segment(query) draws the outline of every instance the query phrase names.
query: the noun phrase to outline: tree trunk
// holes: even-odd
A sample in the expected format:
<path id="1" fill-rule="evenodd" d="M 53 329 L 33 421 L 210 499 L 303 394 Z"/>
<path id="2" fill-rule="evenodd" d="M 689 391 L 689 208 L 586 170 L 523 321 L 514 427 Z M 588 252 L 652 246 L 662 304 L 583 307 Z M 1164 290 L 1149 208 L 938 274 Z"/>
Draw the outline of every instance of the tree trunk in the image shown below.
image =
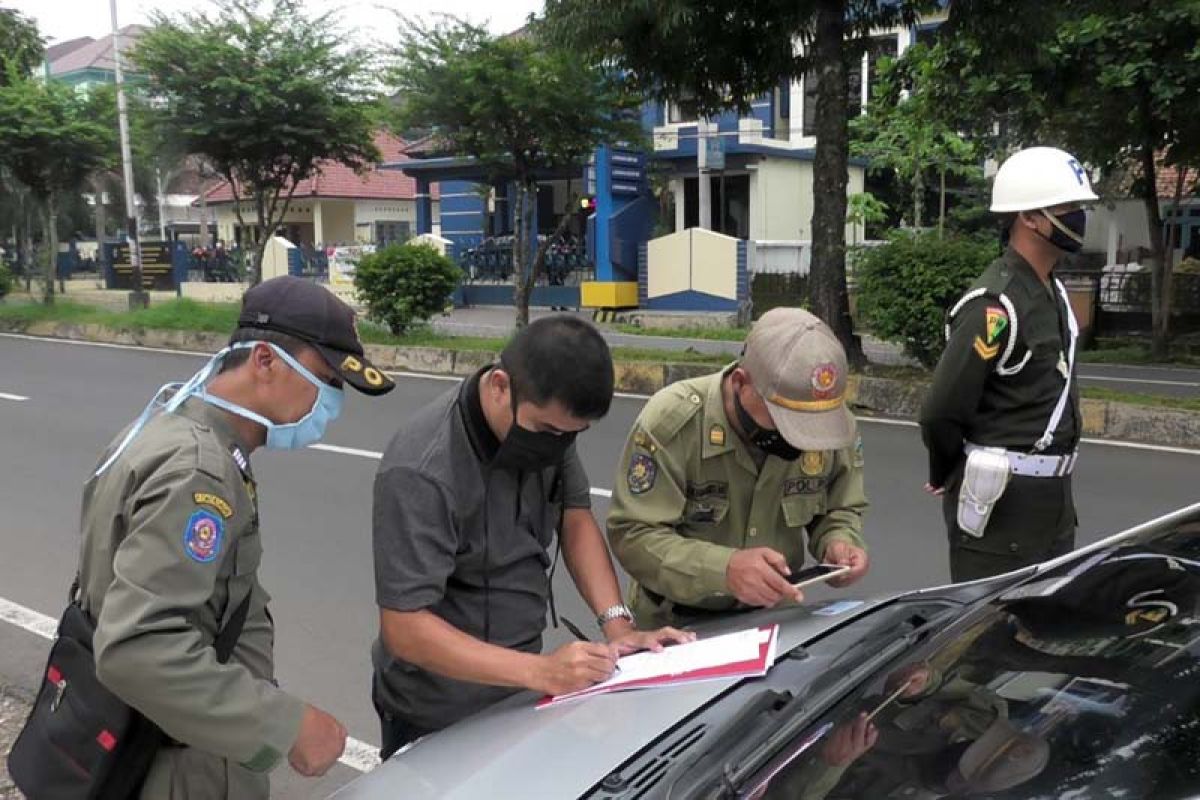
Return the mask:
<path id="1" fill-rule="evenodd" d="M 25 277 L 26 292 L 32 294 L 32 274 L 34 269 L 33 260 L 34 254 L 33 213 L 30 207 L 32 198 L 29 194 L 25 193 L 22 198 L 23 242 L 21 257 L 22 271 Z"/>
<path id="2" fill-rule="evenodd" d="M 516 222 L 514 226 L 514 300 L 516 308 L 516 327 L 519 331 L 530 323 L 530 301 L 532 289 L 532 281 L 527 273 L 533 272 L 529 262 L 530 236 L 529 200 L 530 188 L 526 180 L 517 180 L 517 191 Z"/>
<path id="3" fill-rule="evenodd" d="M 104 195 L 104 189 L 103 180 L 96 175 L 93 179 L 93 188 L 95 192 L 95 221 L 97 245 L 97 261 L 101 282 L 105 279 L 104 241 L 106 234 L 107 221 L 106 216 L 106 207 L 103 201 Z"/>
<path id="4" fill-rule="evenodd" d="M 1163 335 L 1162 356 L 1168 355 L 1171 332 L 1171 319 L 1174 295 L 1174 260 L 1176 247 L 1173 237 L 1169 237 L 1164 248 L 1164 263 L 1160 297 Z M 1173 198 L 1172 213 L 1182 231 L 1183 217 L 1179 214 L 1184 190 L 1189 169 L 1185 166 L 1179 164 L 1177 171 L 1175 190 Z"/>
<path id="5" fill-rule="evenodd" d="M 914 175 L 913 186 L 913 226 L 915 230 L 920 230 L 923 226 L 924 196 L 925 190 L 923 170 L 918 169 Z"/>
<path id="6" fill-rule="evenodd" d="M 48 256 L 45 270 L 43 300 L 46 305 L 54 305 L 54 285 L 57 269 L 58 238 L 57 234 L 56 205 L 56 199 L 53 192 L 46 197 L 46 233 Z"/>
<path id="7" fill-rule="evenodd" d="M 208 205 L 207 204 L 206 192 L 202 190 L 199 199 L 199 246 L 205 250 L 209 249 Z M 203 181 L 200 186 L 203 190 Z"/>
<path id="8" fill-rule="evenodd" d="M 946 175 L 945 166 L 943 165 L 940 170 L 939 207 L 939 223 L 938 227 L 939 235 L 939 240 L 944 238 L 946 215 Z"/>
<path id="9" fill-rule="evenodd" d="M 845 268 L 845 234 L 848 175 L 848 74 L 843 44 L 844 21 L 847 10 L 845 0 L 819 0 L 814 50 L 814 66 L 818 82 L 816 118 L 817 143 L 814 164 L 814 208 L 812 220 L 812 263 L 809 282 L 813 312 L 828 323 L 844 347 L 851 365 L 860 366 L 864 361 L 860 340 L 854 334 L 849 308 Z"/>
<path id="10" fill-rule="evenodd" d="M 1145 143 L 1141 150 L 1143 177 L 1141 182 L 1142 198 L 1147 211 L 1149 239 L 1153 256 L 1151 279 L 1152 351 L 1155 358 L 1163 358 L 1167 355 L 1168 339 L 1168 313 L 1164 315 L 1164 307 L 1169 312 L 1169 296 L 1163 303 L 1164 271 L 1167 265 L 1166 252 L 1163 236 L 1163 223 L 1157 191 L 1157 178 L 1153 144 Z"/>

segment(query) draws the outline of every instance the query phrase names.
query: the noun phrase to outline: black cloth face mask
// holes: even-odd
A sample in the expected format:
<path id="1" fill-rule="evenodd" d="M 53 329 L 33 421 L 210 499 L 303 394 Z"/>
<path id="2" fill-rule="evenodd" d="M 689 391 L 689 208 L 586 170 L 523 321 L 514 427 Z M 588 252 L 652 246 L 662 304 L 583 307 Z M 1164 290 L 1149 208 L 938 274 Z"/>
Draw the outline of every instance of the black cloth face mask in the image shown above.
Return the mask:
<path id="1" fill-rule="evenodd" d="M 1078 253 L 1082 248 L 1087 225 L 1087 212 L 1083 209 L 1076 209 L 1059 215 L 1054 215 L 1047 211 L 1041 211 L 1045 216 L 1051 220 L 1052 226 L 1050 235 L 1046 236 L 1040 233 L 1047 241 L 1066 253 Z M 1077 237 L 1077 239 L 1060 229 L 1054 222 L 1058 222 Z"/>
<path id="2" fill-rule="evenodd" d="M 507 435 L 501 444 L 493 461 L 496 467 L 518 471 L 534 471 L 557 465 L 562 459 L 566 451 L 575 441 L 577 432 L 556 433 L 538 432 L 522 427 L 517 420 L 517 403 L 516 394 L 510 387 L 510 395 L 512 399 L 512 424 Z"/>
<path id="3" fill-rule="evenodd" d="M 748 412 L 740 400 L 740 393 L 735 390 L 733 394 L 734 404 L 740 426 L 747 436 L 751 443 L 768 454 L 786 461 L 796 461 L 800 456 L 802 451 L 790 445 L 778 430 L 765 428 L 758 424 Z"/>

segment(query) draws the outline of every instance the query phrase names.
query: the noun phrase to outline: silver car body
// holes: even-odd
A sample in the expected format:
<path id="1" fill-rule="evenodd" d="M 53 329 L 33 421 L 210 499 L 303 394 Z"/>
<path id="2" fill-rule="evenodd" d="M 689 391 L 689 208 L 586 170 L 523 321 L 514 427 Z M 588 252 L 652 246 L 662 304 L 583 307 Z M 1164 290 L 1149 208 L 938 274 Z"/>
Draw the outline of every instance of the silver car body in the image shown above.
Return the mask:
<path id="1" fill-rule="evenodd" d="M 656 741 L 674 726 L 741 682 L 733 678 L 681 686 L 615 693 L 543 710 L 536 709 L 537 695 L 524 692 L 456 725 L 411 744 L 374 771 L 341 788 L 332 797 L 336 800 L 480 800 L 484 798 L 528 798 L 533 800 L 575 798 L 593 789 L 614 770 Z M 900 598 L 932 597 L 947 586 L 913 592 L 899 592 L 865 600 L 841 600 L 741 615 L 696 627 L 701 633 L 719 633 L 771 622 L 780 623 L 779 651 L 781 655 Z M 1028 578 L 1071 559 L 1145 534 L 1174 519 L 1200 512 L 1199 504 L 1121 533 L 1044 564 L 1012 574 Z"/>

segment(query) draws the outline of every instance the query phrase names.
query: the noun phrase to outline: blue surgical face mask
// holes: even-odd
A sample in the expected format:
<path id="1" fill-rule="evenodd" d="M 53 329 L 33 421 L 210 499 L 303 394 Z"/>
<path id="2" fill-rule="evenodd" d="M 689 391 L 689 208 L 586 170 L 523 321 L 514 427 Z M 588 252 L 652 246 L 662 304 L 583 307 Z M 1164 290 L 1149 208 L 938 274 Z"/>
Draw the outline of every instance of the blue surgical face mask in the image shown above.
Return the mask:
<path id="1" fill-rule="evenodd" d="M 256 413 L 206 392 L 205 385 L 218 371 L 219 366 L 232 351 L 251 348 L 259 341 L 237 343 L 218 352 L 188 382 L 165 384 L 156 394 L 127 432 L 121 442 L 94 474 L 98 476 L 111 466 L 152 417 L 159 412 L 171 413 L 178 409 L 189 397 L 196 396 L 213 405 L 262 425 L 267 431 L 266 447 L 270 449 L 300 449 L 317 442 L 323 437 L 327 425 L 339 417 L 344 400 L 344 392 L 320 380 L 298 361 L 279 347 L 271 343 L 265 343 L 291 367 L 317 388 L 318 395 L 311 410 L 300 421 L 283 424 L 275 423 Z"/>
<path id="2" fill-rule="evenodd" d="M 211 404 L 264 426 L 267 431 L 265 448 L 276 450 L 288 450 L 301 449 L 317 442 L 324 436 L 327 425 L 340 415 L 344 400 L 344 391 L 320 380 L 292 356 L 275 344 L 267 344 L 294 370 L 316 387 L 318 395 L 310 411 L 298 421 L 290 423 L 274 423 L 261 415 L 208 393 L 202 387 L 196 392 L 199 397 Z M 235 349 L 256 344 L 251 342 L 234 345 Z"/>

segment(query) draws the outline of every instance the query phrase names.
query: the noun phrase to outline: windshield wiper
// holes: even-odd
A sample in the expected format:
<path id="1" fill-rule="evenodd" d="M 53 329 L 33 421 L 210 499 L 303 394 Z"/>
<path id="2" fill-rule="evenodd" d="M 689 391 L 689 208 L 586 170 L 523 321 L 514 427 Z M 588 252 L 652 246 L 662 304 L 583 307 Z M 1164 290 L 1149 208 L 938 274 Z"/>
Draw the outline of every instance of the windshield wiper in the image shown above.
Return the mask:
<path id="1" fill-rule="evenodd" d="M 798 695 L 769 691 L 761 692 L 740 712 L 720 728 L 710 744 L 677 770 L 668 790 L 667 799 L 700 798 L 707 800 L 736 796 L 743 785 L 765 762 L 810 724 L 814 705 L 810 701 L 841 696 L 877 671 L 879 667 L 906 652 L 935 630 L 946 614 L 938 614 L 929 619 L 919 614 L 913 614 L 898 625 L 889 617 L 878 628 L 849 647 L 826 668 L 824 674 L 832 676 L 832 681 L 815 681 Z M 778 703 L 780 697 L 790 697 L 784 705 L 765 712 L 762 703 Z M 720 758 L 709 759 L 709 765 L 695 769 L 705 756 L 720 753 Z M 850 655 L 861 655 L 866 651 L 864 657 L 849 667 Z M 686 778 L 688 787 L 676 795 L 676 788 Z"/>

